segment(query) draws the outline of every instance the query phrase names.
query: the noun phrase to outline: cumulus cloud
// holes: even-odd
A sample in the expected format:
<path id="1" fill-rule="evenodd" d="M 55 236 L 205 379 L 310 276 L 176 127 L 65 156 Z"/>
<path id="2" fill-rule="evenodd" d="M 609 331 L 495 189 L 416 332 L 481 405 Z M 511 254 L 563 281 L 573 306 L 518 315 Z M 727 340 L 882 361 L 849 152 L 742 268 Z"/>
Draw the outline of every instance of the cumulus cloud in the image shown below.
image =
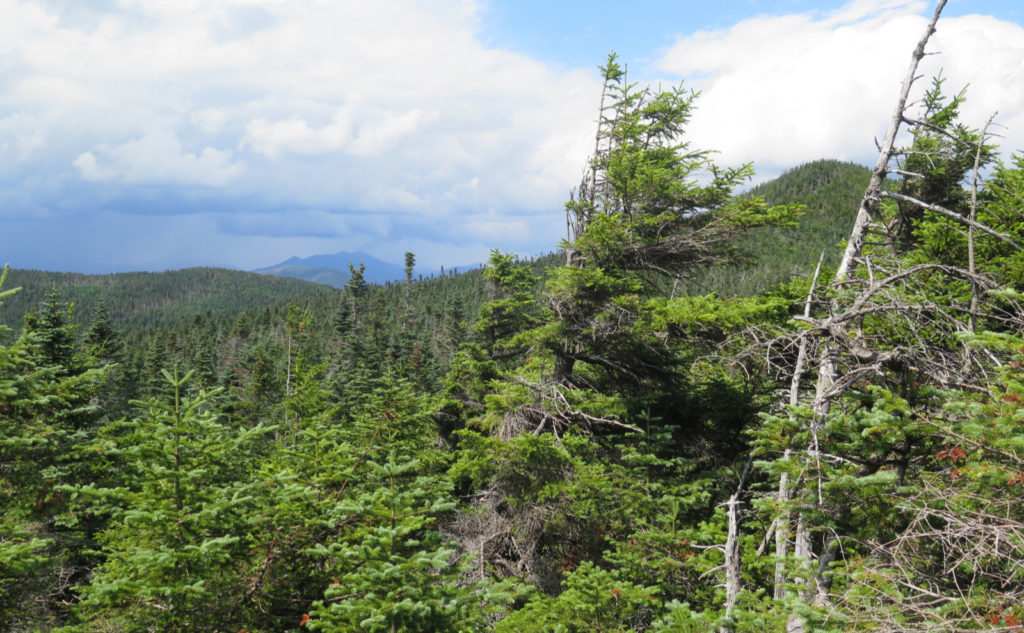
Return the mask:
<path id="1" fill-rule="evenodd" d="M 330 122 L 320 127 L 312 126 L 304 118 L 292 118 L 272 122 L 260 117 L 247 125 L 242 144 L 269 158 L 277 158 L 286 153 L 317 155 L 339 152 L 353 156 L 378 156 L 395 150 L 403 138 L 413 135 L 425 123 L 438 118 L 438 112 L 428 113 L 415 109 L 401 113 L 386 112 L 365 117 L 357 128 L 354 115 L 350 108 L 342 108 L 334 116 Z"/>
<path id="2" fill-rule="evenodd" d="M 165 132 L 152 132 L 112 148 L 100 147 L 95 150 L 99 157 L 92 151 L 81 153 L 72 163 L 79 171 L 83 178 L 90 181 L 105 181 L 116 180 L 129 184 L 148 183 L 217 186 L 226 184 L 242 171 L 242 165 L 232 161 L 231 152 L 206 147 L 197 153 L 184 151 L 177 138 Z"/>
<path id="3" fill-rule="evenodd" d="M 925 28 L 926 2 L 902 0 L 856 0 L 833 12 L 761 17 L 745 20 L 725 30 L 701 31 L 680 39 L 660 56 L 658 69 L 688 79 L 703 91 L 691 126 L 695 144 L 719 150 L 724 161 L 734 164 L 752 160 L 763 170 L 774 171 L 824 156 L 873 163 L 874 139 L 884 132 L 914 45 Z M 1024 147 L 1024 128 L 1020 119 L 1024 103 L 1024 28 L 986 16 L 968 16 L 942 19 L 928 50 L 942 54 L 926 58 L 916 95 L 928 85 L 927 77 L 942 72 L 947 79 L 946 90 L 951 95 L 970 83 L 964 121 L 979 128 L 995 110 L 1001 111 L 1006 135 L 1003 146 L 1012 149 Z"/>
<path id="4" fill-rule="evenodd" d="M 168 143 L 166 129 L 181 132 L 180 143 L 198 146 L 195 158 L 219 173 L 207 182 L 224 183 L 224 146 L 272 160 L 264 174 L 246 166 L 250 184 L 261 183 L 300 196 L 318 188 L 318 183 L 296 182 L 291 156 L 317 156 L 334 162 L 340 178 L 353 173 L 350 193 L 357 195 L 370 188 L 407 185 L 442 159 L 450 137 L 472 150 L 481 167 L 509 168 L 509 158 L 526 158 L 536 144 L 559 138 L 564 145 L 579 142 L 562 134 L 566 119 L 578 120 L 576 130 L 586 133 L 590 96 L 578 90 L 594 84 L 588 72 L 556 72 L 523 56 L 487 49 L 475 36 L 477 6 L 473 2 L 387 0 L 375 3 L 256 0 L 183 1 L 133 0 L 97 9 L 88 21 L 79 7 L 76 20 L 65 20 L 68 6 L 9 0 L 13 15 L 30 36 L 20 35 L 10 75 L 22 75 L 7 98 L 12 106 L 45 112 L 58 110 L 88 130 L 100 122 L 93 143 L 74 152 L 70 158 L 88 166 L 90 152 L 99 165 L 102 151 L 131 159 L 133 144 Z M 358 158 L 387 154 L 393 169 L 368 173 L 358 168 Z M 131 179 L 167 178 L 155 170 L 119 164 L 111 168 Z M 557 180 L 570 166 L 543 185 L 552 190 L 565 186 Z"/>

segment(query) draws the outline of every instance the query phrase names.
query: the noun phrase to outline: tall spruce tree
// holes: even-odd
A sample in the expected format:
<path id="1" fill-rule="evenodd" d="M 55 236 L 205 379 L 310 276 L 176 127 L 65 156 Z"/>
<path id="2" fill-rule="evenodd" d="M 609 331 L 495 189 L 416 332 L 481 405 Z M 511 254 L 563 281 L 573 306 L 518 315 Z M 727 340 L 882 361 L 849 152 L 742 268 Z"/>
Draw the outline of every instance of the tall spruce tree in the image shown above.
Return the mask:
<path id="1" fill-rule="evenodd" d="M 787 224 L 796 210 L 791 206 L 769 208 L 762 200 L 738 198 L 732 192 L 751 174 L 751 167 L 719 168 L 708 152 L 692 149 L 682 137 L 696 96 L 681 87 L 660 93 L 630 85 L 613 54 L 602 69 L 605 87 L 594 157 L 586 178 L 567 205 L 570 233 L 565 243 L 567 265 L 549 270 L 539 306 L 528 294 L 532 276 L 497 256 L 486 274 L 505 287 L 483 313 L 483 332 L 492 338 L 487 362 L 467 347 L 455 369 L 463 373 L 473 367 L 499 376 L 485 382 L 459 379 L 483 397 L 485 410 L 461 432 L 460 456 L 452 475 L 477 490 L 472 509 L 456 523 L 465 549 L 484 552 L 498 574 L 524 575 L 553 595 L 566 586 L 598 585 L 649 602 L 652 596 L 640 578 L 650 570 L 664 570 L 680 549 L 659 542 L 657 560 L 647 559 L 633 543 L 656 527 L 665 540 L 682 536 L 659 520 L 671 507 L 692 509 L 694 517 L 709 515 L 701 504 L 720 495 L 728 479 L 678 487 L 651 483 L 658 497 L 639 499 L 629 493 L 627 482 L 650 479 L 653 472 L 683 474 L 730 463 L 743 426 L 754 420 L 750 399 L 725 370 L 709 362 L 697 363 L 699 345 L 706 351 L 743 323 L 785 318 L 788 300 L 721 301 L 714 297 L 675 297 L 672 283 L 697 271 L 700 266 L 740 258 L 732 239 L 746 228 L 771 223 Z M 582 563 L 610 566 L 609 540 L 624 544 L 617 555 L 623 574 L 605 574 Z M 579 607 L 580 592 L 569 601 L 533 604 L 530 613 Z M 657 613 L 634 604 L 620 612 L 635 614 L 637 627 L 649 626 Z M 577 622 L 580 631 L 599 622 L 603 606 Z M 728 442 L 708 441 L 721 422 L 729 427 Z M 736 401 L 720 421 L 710 410 L 728 400 Z M 494 363 L 505 355 L 526 357 L 518 366 Z"/>

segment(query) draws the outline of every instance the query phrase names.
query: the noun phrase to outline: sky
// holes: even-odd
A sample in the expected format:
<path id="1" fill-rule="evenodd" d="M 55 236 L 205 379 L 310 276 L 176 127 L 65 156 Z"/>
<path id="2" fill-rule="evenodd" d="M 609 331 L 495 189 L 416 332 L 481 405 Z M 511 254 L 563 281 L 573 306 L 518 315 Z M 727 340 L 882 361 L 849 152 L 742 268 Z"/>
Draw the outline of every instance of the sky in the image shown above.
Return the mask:
<path id="1" fill-rule="evenodd" d="M 581 176 L 592 145 L 601 83 L 596 68 L 614 50 L 627 65 L 631 80 L 667 87 L 680 84 L 701 92 L 686 136 L 693 146 L 714 151 L 720 165 L 754 164 L 757 182 L 819 157 L 874 164 L 876 138 L 883 135 L 913 48 L 934 8 L 932 0 L 720 0 L 716 2 L 558 0 L 0 0 L 0 262 L 23 268 L 98 273 L 208 266 L 253 270 L 293 257 L 359 250 L 398 264 L 409 250 L 425 268 L 484 262 L 492 248 L 529 255 L 551 252 L 565 235 L 564 201 Z M 963 122 L 979 128 L 993 115 L 1005 155 L 1024 147 L 1024 5 L 1018 0 L 949 0 L 924 64 L 916 95 L 941 71 L 950 93 L 968 87 Z"/>

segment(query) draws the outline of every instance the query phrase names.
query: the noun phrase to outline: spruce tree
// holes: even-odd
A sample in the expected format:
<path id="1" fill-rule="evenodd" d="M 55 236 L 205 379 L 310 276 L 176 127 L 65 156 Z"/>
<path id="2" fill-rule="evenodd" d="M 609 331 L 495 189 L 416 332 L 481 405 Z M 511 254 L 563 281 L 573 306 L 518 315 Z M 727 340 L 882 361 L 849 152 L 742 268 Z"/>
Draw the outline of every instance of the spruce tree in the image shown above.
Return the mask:
<path id="1" fill-rule="evenodd" d="M 93 560 L 88 551 L 95 521 L 74 521 L 67 518 L 68 499 L 63 486 L 94 481 L 104 477 L 103 462 L 86 449 L 96 432 L 98 412 L 92 399 L 106 375 L 106 369 L 93 366 L 76 341 L 72 307 L 62 302 L 55 290 L 39 308 L 26 316 L 21 334 L 9 347 L 0 346 L 0 534 L 0 616 L 27 629 L 60 623 L 67 615 L 71 585 L 85 577 Z M 6 268 L 0 278 L 0 287 L 6 276 Z M 1 300 L 14 291 L 0 293 Z"/>
<path id="2" fill-rule="evenodd" d="M 102 359 L 108 359 L 112 361 L 118 357 L 122 344 L 117 332 L 111 324 L 110 317 L 105 300 L 101 298 L 92 314 L 91 323 L 86 333 L 84 340 L 92 355 Z"/>
<path id="3" fill-rule="evenodd" d="M 122 464 L 121 480 L 113 486 L 89 485 L 69 488 L 85 505 L 82 511 L 111 517 L 108 526 L 97 536 L 105 559 L 88 582 L 79 588 L 81 601 L 76 610 L 82 624 L 73 630 L 90 631 L 108 627 L 126 631 L 170 630 L 219 631 L 245 623 L 242 610 L 245 587 L 237 568 L 250 544 L 249 517 L 253 491 L 249 477 L 254 457 L 252 444 L 266 429 L 236 430 L 225 427 L 214 412 L 214 391 L 188 396 L 189 375 L 163 372 L 172 396 L 166 400 L 154 398 L 142 403 L 146 413 L 136 420 L 112 424 L 98 447 Z"/>

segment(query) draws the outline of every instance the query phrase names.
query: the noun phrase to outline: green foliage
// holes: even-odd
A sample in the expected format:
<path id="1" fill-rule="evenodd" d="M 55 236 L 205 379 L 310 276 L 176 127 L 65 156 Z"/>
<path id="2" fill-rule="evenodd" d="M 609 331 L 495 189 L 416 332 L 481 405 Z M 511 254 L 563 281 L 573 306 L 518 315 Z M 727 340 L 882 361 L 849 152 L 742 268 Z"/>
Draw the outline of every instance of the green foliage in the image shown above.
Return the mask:
<path id="1" fill-rule="evenodd" d="M 11 408 L 38 397 L 34 392 L 40 388 L 38 377 L 24 374 L 23 370 L 29 365 L 26 341 L 22 338 L 12 346 L 0 346 L 0 419 L 3 434 L 0 438 L 0 456 L 3 466 L 0 494 L 0 579 L 0 618 L 16 623 L 26 598 L 37 587 L 27 586 L 46 567 L 47 559 L 45 551 L 52 543 L 32 528 L 31 517 L 21 491 L 20 471 L 25 467 L 17 459 L 25 443 L 21 440 L 20 421 Z M 1 290 L 9 272 L 6 266 L 0 278 L 0 300 L 8 298 L 20 289 Z M 10 330 L 0 325 L 0 335 L 7 334 Z"/>
<path id="2" fill-rule="evenodd" d="M 969 128 L 959 120 L 961 106 L 965 100 L 965 89 L 948 100 L 943 91 L 944 78 L 939 76 L 934 78 L 930 89 L 924 95 L 921 118 L 924 124 L 913 128 L 913 138 L 901 166 L 904 171 L 921 176 L 902 178 L 898 189 L 900 193 L 940 206 L 965 216 L 970 214 L 970 190 L 964 187 L 972 172 L 978 152 L 978 143 L 982 140 L 979 132 Z M 957 237 L 959 227 L 944 220 L 936 221 L 929 212 L 909 203 L 900 202 L 894 231 L 904 250 L 915 247 L 931 261 L 948 262 L 961 262 L 966 260 L 965 249 L 952 248 L 953 244 L 963 241 Z M 994 158 L 994 146 L 983 146 L 980 157 L 980 167 L 984 167 Z"/>
<path id="3" fill-rule="evenodd" d="M 1018 455 L 1022 445 L 1019 402 L 1023 400 L 1020 354 L 1024 340 L 1013 336 L 986 334 L 967 337 L 972 345 L 1014 354 L 1014 360 L 1000 371 L 986 393 L 938 393 L 943 405 L 938 411 L 920 412 L 919 428 L 928 434 L 930 442 L 917 460 L 916 471 L 899 475 L 913 485 L 861 485 L 854 494 L 859 504 L 886 508 L 902 520 L 885 524 L 882 531 L 862 526 L 863 549 L 851 556 L 845 570 L 852 582 L 841 595 L 841 614 L 847 622 L 862 621 L 867 628 L 880 621 L 895 621 L 908 630 L 936 630 L 949 627 L 970 628 L 980 625 L 1018 626 L 1022 615 L 1016 607 L 1021 591 L 1019 567 L 1012 562 L 1021 556 L 1019 541 L 1013 536 L 1024 524 L 1024 516 L 1018 507 L 1023 463 Z"/>
<path id="4" fill-rule="evenodd" d="M 496 482 L 507 491 L 511 500 L 527 498 L 543 500 L 555 494 L 547 487 L 553 484 L 561 484 L 568 478 L 572 468 L 571 456 L 555 437 L 549 434 L 536 435 L 526 434 L 515 437 L 506 442 L 471 431 L 461 431 L 460 460 L 451 468 L 450 475 L 457 481 L 464 479 L 475 488 L 479 488 L 489 482 Z"/>
<path id="5" fill-rule="evenodd" d="M 999 231 L 1014 236 L 1024 235 L 1024 230 L 1019 213 L 1024 187 L 1024 154 L 1016 153 L 1006 163 L 1000 162 L 995 166 L 991 175 L 985 182 L 981 195 L 982 202 L 978 215 L 978 220 Z M 1018 251 L 1005 243 L 984 235 L 976 235 L 978 252 L 976 258 L 979 268 L 989 273 L 1003 276 L 1014 288 L 1021 290 L 1021 284 L 1024 279 L 1024 264 Z"/>
<path id="6" fill-rule="evenodd" d="M 598 568 L 588 561 L 566 576 L 563 590 L 558 597 L 539 596 L 524 607 L 499 623 L 494 630 L 499 632 L 550 633 L 571 633 L 598 632 L 617 633 L 647 630 L 651 621 L 660 608 L 659 587 L 633 584 L 622 579 L 619 573 Z"/>
<path id="7" fill-rule="evenodd" d="M 652 300 L 651 326 L 658 331 L 667 331 L 677 336 L 694 340 L 721 340 L 729 333 L 750 324 L 783 324 L 788 319 L 792 302 L 785 296 L 763 296 L 752 298 L 719 299 L 713 295 L 704 295 Z"/>
<path id="8" fill-rule="evenodd" d="M 224 269 L 193 268 L 159 273 L 121 273 L 109 275 L 85 275 L 74 273 L 58 273 L 18 269 L 11 271 L 11 282 L 24 286 L 25 292 L 9 303 L 1 322 L 9 326 L 15 326 L 31 308 L 42 301 L 53 287 L 64 297 L 73 300 L 87 316 L 92 314 L 102 300 L 109 309 L 111 321 L 119 326 L 134 329 L 157 325 L 166 326 L 187 321 L 196 315 L 235 316 L 239 308 L 263 307 L 287 296 L 295 300 L 311 300 L 337 291 L 307 282 Z"/>
<path id="9" fill-rule="evenodd" d="M 240 432 L 225 428 L 211 410 L 215 392 L 201 392 L 190 398 L 184 389 L 191 375 L 164 374 L 174 394 L 168 402 L 145 401 L 146 416 L 108 430 L 102 447 L 124 465 L 118 487 L 88 486 L 67 488 L 72 494 L 85 498 L 87 512 L 110 515 L 109 524 L 98 537 L 105 558 L 87 585 L 80 586 L 81 602 L 77 610 L 85 631 L 112 626 L 126 631 L 167 630 L 217 631 L 240 618 L 238 611 L 244 590 L 234 572 L 236 559 L 246 551 L 249 530 L 245 520 L 254 493 L 246 475 L 252 467 L 250 445 L 265 430 L 261 428 Z"/>
<path id="10" fill-rule="evenodd" d="M 541 323 L 541 310 L 535 294 L 539 281 L 526 265 L 517 262 L 513 256 L 494 250 L 483 274 L 489 286 L 491 299 L 481 306 L 480 314 L 474 328 L 482 336 L 482 343 L 492 359 L 498 362 L 500 367 L 509 368 L 526 350 L 519 335 Z"/>
<path id="11" fill-rule="evenodd" d="M 403 461 L 393 450 L 380 462 L 367 460 L 362 468 L 361 490 L 339 506 L 339 519 L 351 525 L 341 540 L 324 548 L 335 576 L 324 595 L 324 600 L 315 604 L 308 625 L 311 630 L 329 631 L 394 631 L 398 630 L 463 631 L 477 630 L 486 623 L 487 613 L 500 603 L 499 593 L 482 585 L 466 585 L 463 581 L 464 571 L 455 550 L 445 545 L 435 525 L 437 517 L 454 507 L 442 480 L 420 474 L 420 464 L 414 460 Z"/>
<path id="12" fill-rule="evenodd" d="M 569 411 L 582 411 L 588 398 L 622 397 L 626 409 L 648 408 L 659 396 L 676 390 L 681 357 L 673 340 L 674 328 L 668 328 L 659 288 L 691 276 L 701 267 L 743 258 L 733 239 L 742 231 L 757 226 L 790 224 L 797 210 L 795 206 L 768 207 L 762 198 L 736 198 L 732 192 L 753 173 L 749 165 L 724 169 L 712 163 L 709 152 L 692 149 L 682 136 L 696 96 L 680 87 L 659 93 L 627 83 L 614 54 L 603 68 L 607 105 L 603 104 L 597 139 L 598 150 L 591 163 L 591 171 L 567 206 L 573 240 L 565 243 L 569 264 L 551 272 L 543 291 L 554 320 L 528 335 L 535 349 L 543 349 L 554 357 L 549 381 L 561 388 L 544 407 L 554 426 L 578 422 Z M 583 420 L 607 422 L 620 417 L 604 403 L 602 413 L 583 412 Z"/>
<path id="13" fill-rule="evenodd" d="M 429 447 L 436 432 L 424 401 L 411 393 L 407 384 L 399 383 L 363 394 L 352 410 L 350 422 L 342 426 L 322 418 L 304 428 L 291 466 L 302 481 L 314 486 L 318 494 L 287 520 L 302 522 L 301 534 L 313 527 L 323 540 L 307 538 L 298 555 L 319 563 L 320 577 L 332 579 L 321 584 L 322 599 L 315 602 L 304 619 L 310 629 L 329 631 L 368 630 L 423 630 L 452 631 L 473 630 L 486 622 L 487 614 L 502 604 L 505 587 L 464 582 L 465 569 L 460 556 L 444 540 L 436 523 L 455 506 L 448 483 L 442 478 L 437 454 Z M 296 533 L 296 529 L 277 527 L 277 533 Z"/>
<path id="14" fill-rule="evenodd" d="M 59 621 L 66 613 L 69 585 L 83 576 L 89 525 L 75 531 L 60 520 L 67 506 L 60 487 L 71 482 L 94 480 L 100 467 L 82 447 L 92 436 L 98 411 L 91 400 L 107 370 L 95 366 L 79 347 L 71 319 L 72 311 L 53 291 L 45 304 L 26 318 L 26 326 L 19 337 L 7 347 L 0 346 L 0 562 L 0 618 L 18 623 Z M 14 291 L 5 291 L 0 298 L 10 297 Z M 0 282 L 6 278 L 6 268 Z"/>

